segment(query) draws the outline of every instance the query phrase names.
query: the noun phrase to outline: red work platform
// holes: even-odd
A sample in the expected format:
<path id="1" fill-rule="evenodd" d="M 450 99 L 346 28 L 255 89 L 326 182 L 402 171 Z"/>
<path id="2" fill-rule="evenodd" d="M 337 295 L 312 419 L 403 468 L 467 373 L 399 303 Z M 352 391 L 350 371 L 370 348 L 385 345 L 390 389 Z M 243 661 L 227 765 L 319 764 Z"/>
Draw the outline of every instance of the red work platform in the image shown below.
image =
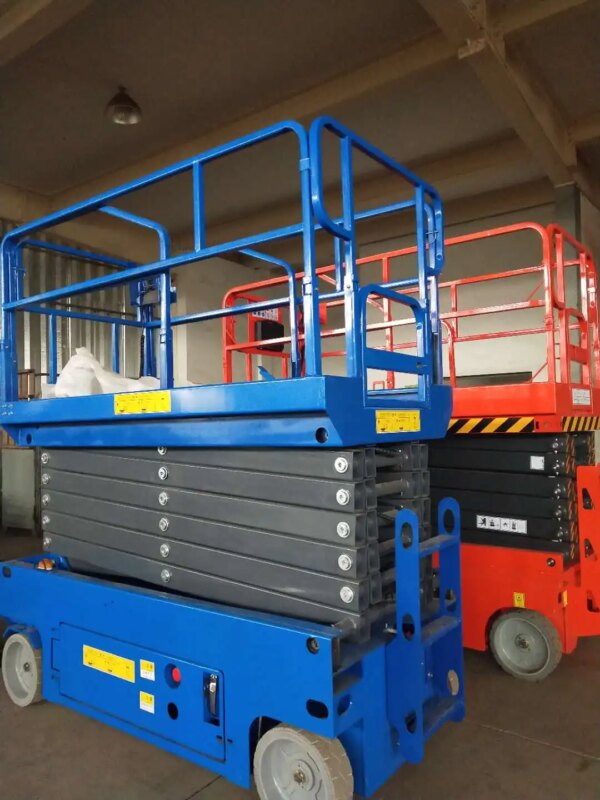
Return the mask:
<path id="1" fill-rule="evenodd" d="M 446 242 L 452 246 L 529 232 L 539 238 L 540 262 L 532 266 L 453 281 L 440 288 L 450 294 L 450 309 L 442 315 L 447 332 L 449 378 L 453 388 L 453 412 L 448 435 L 580 433 L 598 429 L 600 416 L 600 349 L 598 339 L 597 276 L 590 252 L 560 227 L 528 223 L 457 237 Z M 528 680 L 540 680 L 548 676 L 559 663 L 562 653 L 572 653 L 581 637 L 600 635 L 600 466 L 578 466 L 576 476 L 578 536 L 571 553 L 543 549 L 462 542 L 461 551 L 463 614 L 463 642 L 466 647 L 484 651 L 490 646 L 499 664 L 512 675 Z M 535 365 L 529 377 L 519 382 L 481 380 L 477 386 L 462 386 L 456 363 L 457 350 L 463 343 L 503 341 L 509 348 L 518 348 L 526 336 L 544 338 L 542 363 Z M 534 287 L 518 299 L 476 306 L 461 301 L 468 289 L 499 289 L 525 275 L 532 276 Z M 493 331 L 463 332 L 464 322 L 495 314 L 510 315 L 511 324 Z M 533 667 L 532 653 L 544 651 L 548 656 Z"/>
<path id="2" fill-rule="evenodd" d="M 579 433 L 600 428 L 600 359 L 596 271 L 590 252 L 559 226 L 523 223 L 446 239 L 447 251 L 452 259 L 460 247 L 492 239 L 498 246 L 494 258 L 505 247 L 512 252 L 511 237 L 526 236 L 538 241 L 538 254 L 532 265 L 440 283 L 440 317 L 443 323 L 446 352 L 445 371 L 453 388 L 453 412 L 448 435 Z M 515 636 L 526 648 L 530 637 L 538 637 L 548 646 L 548 665 L 536 672 L 508 670 L 519 677 L 536 681 L 549 675 L 564 653 L 572 652 L 580 637 L 600 635 L 600 466 L 578 466 L 576 477 L 579 537 L 573 552 L 484 544 L 462 543 L 463 640 L 466 647 L 485 651 L 490 643 L 490 632 L 501 622 L 516 620 Z M 233 356 L 243 354 L 246 380 L 272 377 L 261 365 L 255 376 L 256 360 L 276 359 L 284 377 L 288 374 L 288 341 L 279 310 L 266 315 L 249 315 L 242 337 L 235 317 L 227 317 L 223 324 L 223 361 L 225 381 L 233 381 Z M 364 330 L 380 338 L 375 347 L 393 351 L 414 349 L 409 320 L 394 318 L 392 305 L 384 299 L 370 302 L 372 311 Z M 374 279 L 386 283 L 399 279 L 398 263 L 415 255 L 415 248 L 407 248 L 358 259 L 358 267 L 374 271 Z M 536 338 L 539 362 L 509 376 L 506 367 L 496 369 L 495 359 L 503 343 L 513 350 Z M 285 284 L 287 278 L 275 278 L 235 288 L 224 299 L 224 306 L 277 296 L 277 287 Z M 466 376 L 477 385 L 465 385 L 465 374 L 459 367 L 461 348 L 475 346 L 489 376 Z M 344 328 L 334 316 L 340 300 L 320 302 L 323 340 L 344 336 Z M 371 387 L 397 390 L 396 373 L 379 373 Z M 336 284 L 339 275 L 334 264 L 317 270 L 324 285 Z M 333 358 L 345 355 L 344 346 L 324 350 L 323 355 Z M 415 291 L 403 284 L 402 292 Z M 497 328 L 490 322 L 501 320 Z M 328 317 L 335 321 L 327 327 Z"/>
<path id="3" fill-rule="evenodd" d="M 463 279 L 443 284 L 444 289 L 450 291 L 451 311 L 442 315 L 448 334 L 449 373 L 453 391 L 453 417 L 448 428 L 451 434 L 534 433 L 590 431 L 599 428 L 600 410 L 600 352 L 598 336 L 597 278 L 592 256 L 587 249 L 560 227 L 552 225 L 545 228 L 534 223 L 524 223 L 454 238 L 446 242 L 451 246 L 530 231 L 540 238 L 540 262 L 533 266 Z M 508 339 L 507 346 L 519 346 L 520 337 L 531 337 L 536 335 L 545 337 L 545 360 L 535 366 L 530 379 L 522 383 L 485 384 L 471 387 L 462 386 L 456 372 L 456 349 L 460 343 Z M 500 288 L 501 284 L 524 275 L 536 276 L 536 287 L 523 298 L 509 303 L 472 307 L 461 306 L 461 294 L 465 288 L 486 285 Z M 460 328 L 463 320 L 481 318 L 485 315 L 525 312 L 539 308 L 544 322 L 510 329 L 463 335 Z M 568 298 L 567 288 L 570 277 L 574 290 L 575 298 Z"/>
<path id="4" fill-rule="evenodd" d="M 453 388 L 453 415 L 448 432 L 453 434 L 585 431 L 600 429 L 600 345 L 598 335 L 597 276 L 591 253 L 563 229 L 555 225 L 544 227 L 531 221 L 447 239 L 445 243 L 450 257 L 455 249 L 485 240 L 499 239 L 498 245 L 511 247 L 511 237 L 530 235 L 539 241 L 538 257 L 533 265 L 440 283 L 440 316 L 445 332 L 448 379 Z M 245 380 L 253 380 L 256 356 L 279 359 L 282 377 L 287 377 L 290 354 L 285 349 L 290 340 L 283 328 L 281 308 L 255 315 L 248 313 L 244 338 L 240 338 L 239 323 L 233 315 L 223 319 L 223 362 L 225 382 L 233 381 L 233 357 L 237 352 L 245 357 Z M 531 364 L 530 375 L 519 382 L 486 382 L 483 377 L 476 386 L 465 386 L 456 368 L 462 347 L 477 344 L 485 361 L 485 345 L 507 339 L 506 346 L 516 346 L 534 337 L 543 340 L 541 363 Z M 380 334 L 379 348 L 393 351 L 414 349 L 416 343 L 398 335 L 413 321 L 393 318 L 393 306 L 387 299 L 370 299 L 369 306 L 381 314 L 381 318 L 366 325 L 367 335 Z M 413 257 L 417 248 L 411 247 L 357 259 L 358 268 L 373 271 L 373 279 L 386 283 L 394 280 L 401 260 Z M 277 287 L 286 286 L 287 277 L 279 277 L 238 286 L 225 295 L 224 307 L 277 296 Z M 516 300 L 475 305 L 465 300 L 466 294 L 493 294 L 523 291 L 515 283 L 522 278 L 528 279 L 524 295 Z M 344 335 L 343 324 L 327 326 L 327 320 L 344 300 L 321 301 L 322 338 L 327 341 Z M 336 268 L 333 264 L 316 270 L 325 289 L 336 285 Z M 500 320 L 508 315 L 523 322 L 510 327 L 499 325 L 497 330 L 476 330 L 488 320 Z M 372 384 L 373 388 L 396 389 L 397 373 L 389 372 Z M 260 335 L 258 325 L 274 323 L 275 334 Z M 341 357 L 345 348 L 324 349 L 323 357 Z M 417 289 L 403 285 L 401 290 L 409 295 Z M 494 372 L 493 355 L 490 359 L 490 372 Z"/>

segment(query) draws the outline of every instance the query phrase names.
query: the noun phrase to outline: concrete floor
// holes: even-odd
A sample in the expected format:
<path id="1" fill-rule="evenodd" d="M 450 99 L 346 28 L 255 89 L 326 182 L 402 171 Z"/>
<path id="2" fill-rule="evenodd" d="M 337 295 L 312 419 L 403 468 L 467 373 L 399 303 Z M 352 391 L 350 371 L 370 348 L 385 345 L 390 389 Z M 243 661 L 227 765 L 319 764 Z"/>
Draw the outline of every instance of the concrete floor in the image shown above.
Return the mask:
<path id="1" fill-rule="evenodd" d="M 499 670 L 488 655 L 466 652 L 467 720 L 461 724 L 447 726 L 429 743 L 424 764 L 405 767 L 375 795 L 380 800 L 538 800 L 600 800 L 600 640 L 582 641 L 574 655 L 565 658 L 554 675 L 540 685 L 529 685 L 510 678 Z M 251 800 L 253 796 L 210 773 L 124 734 L 60 707 L 42 704 L 22 711 L 11 704 L 0 688 L 0 797 L 6 800 L 193 800 Z M 32 548 L 32 539 L 0 539 L 0 558 L 14 557 Z"/>

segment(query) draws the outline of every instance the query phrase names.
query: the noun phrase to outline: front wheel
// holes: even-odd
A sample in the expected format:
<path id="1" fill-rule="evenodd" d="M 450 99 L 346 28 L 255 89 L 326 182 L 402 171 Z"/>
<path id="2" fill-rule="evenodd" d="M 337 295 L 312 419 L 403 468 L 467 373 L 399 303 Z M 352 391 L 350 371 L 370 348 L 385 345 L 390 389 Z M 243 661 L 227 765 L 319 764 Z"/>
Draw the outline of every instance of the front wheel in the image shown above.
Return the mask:
<path id="1" fill-rule="evenodd" d="M 338 739 L 329 739 L 286 725 L 278 725 L 262 736 L 257 745 L 254 756 L 254 778 L 260 800 L 353 800 L 353 778 L 352 769 L 344 747 Z"/>
<path id="2" fill-rule="evenodd" d="M 40 648 L 35 648 L 27 635 L 16 633 L 8 637 L 2 653 L 2 676 L 5 688 L 12 702 L 17 706 L 24 707 L 40 702 L 42 698 L 42 657 Z"/>
<path id="3" fill-rule="evenodd" d="M 498 664 L 509 674 L 520 679 L 534 682 L 543 680 L 555 670 L 562 658 L 562 641 L 553 623 L 540 613 L 529 610 L 514 610 L 500 614 L 491 627 L 489 638 L 490 648 Z"/>

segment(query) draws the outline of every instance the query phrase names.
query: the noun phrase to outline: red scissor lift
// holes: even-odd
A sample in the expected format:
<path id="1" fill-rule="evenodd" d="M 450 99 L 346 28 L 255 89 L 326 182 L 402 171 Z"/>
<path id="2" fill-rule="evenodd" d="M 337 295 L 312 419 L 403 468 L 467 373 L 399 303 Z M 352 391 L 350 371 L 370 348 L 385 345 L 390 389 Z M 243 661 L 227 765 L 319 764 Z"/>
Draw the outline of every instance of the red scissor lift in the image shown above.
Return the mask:
<path id="1" fill-rule="evenodd" d="M 584 437 L 587 450 L 570 474 L 565 502 L 571 509 L 567 540 L 536 537 L 535 519 L 529 521 L 529 535 L 520 530 L 464 530 L 469 509 L 463 510 L 462 581 L 464 645 L 481 651 L 490 647 L 501 666 L 516 677 L 540 681 L 556 667 L 563 652 L 572 653 L 580 637 L 600 635 L 600 466 L 594 464 L 593 431 L 600 429 L 600 347 L 598 333 L 597 277 L 590 252 L 559 226 L 523 223 L 446 239 L 451 257 L 460 256 L 459 248 L 489 240 L 503 250 L 515 236 L 538 239 L 540 259 L 533 265 L 440 283 L 440 315 L 445 330 L 446 372 L 453 388 L 454 408 L 446 441 L 432 448 L 432 484 L 436 479 L 436 460 L 450 468 L 439 472 L 469 475 L 456 467 L 475 465 L 484 455 L 499 463 L 506 448 L 536 452 L 544 439 L 565 451 L 567 461 L 574 456 L 576 437 Z M 235 316 L 223 319 L 223 361 L 225 381 L 234 380 L 234 354 L 243 354 L 246 380 L 275 377 L 262 366 L 255 373 L 256 357 L 278 361 L 282 377 L 288 374 L 289 352 L 280 309 L 272 309 L 265 316 L 247 315 L 245 337 L 240 339 Z M 389 350 L 409 350 L 415 346 L 408 319 L 395 318 L 391 302 L 372 299 L 374 320 L 366 325 L 367 335 L 380 338 L 374 346 Z M 378 270 L 382 284 L 395 280 L 402 260 L 414 256 L 415 248 L 405 248 L 357 260 L 360 269 Z M 279 277 L 234 288 L 225 297 L 224 306 L 277 296 L 277 288 L 287 280 Z M 335 309 L 342 301 L 324 301 L 320 304 L 323 339 L 335 339 L 344 335 L 343 321 L 336 326 Z M 461 375 L 462 349 L 476 348 L 476 359 L 486 364 L 487 375 Z M 520 368 L 528 345 L 533 358 L 543 355 L 530 371 L 506 368 L 518 347 Z M 371 387 L 401 392 L 395 372 L 375 375 Z M 317 270 L 325 287 L 336 282 L 334 265 Z M 344 355 L 344 348 L 324 348 L 324 355 L 333 359 Z M 518 496 L 500 495 L 512 509 L 520 502 Z M 484 515 L 483 521 L 513 519 L 508 517 Z M 486 474 L 503 482 L 507 477 L 493 471 Z M 494 369 L 499 356 L 503 356 L 500 370 Z M 493 302 L 480 302 L 487 292 Z M 501 302 L 496 298 L 509 297 L 511 302 Z M 553 481 L 551 468 L 544 474 Z M 327 317 L 335 318 L 328 329 Z"/>

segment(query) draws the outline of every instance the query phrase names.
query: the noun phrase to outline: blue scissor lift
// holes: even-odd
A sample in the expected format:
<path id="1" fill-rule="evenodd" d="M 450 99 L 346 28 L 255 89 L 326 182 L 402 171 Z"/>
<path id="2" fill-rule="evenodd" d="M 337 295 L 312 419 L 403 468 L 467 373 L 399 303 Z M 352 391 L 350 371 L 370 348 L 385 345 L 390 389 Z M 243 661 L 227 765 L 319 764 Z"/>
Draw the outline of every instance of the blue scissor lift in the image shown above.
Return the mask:
<path id="1" fill-rule="evenodd" d="M 2 427 L 21 445 L 40 448 L 41 463 L 49 467 L 75 452 L 81 464 L 104 453 L 115 454 L 222 453 L 249 448 L 281 455 L 343 453 L 341 472 L 353 454 L 391 454 L 405 443 L 445 436 L 451 409 L 450 389 L 443 385 L 436 280 L 443 264 L 442 207 L 436 190 L 332 118 L 318 118 L 308 131 L 293 121 L 275 125 L 8 232 L 1 244 L 1 296 L 0 379 Z M 424 539 L 418 515 L 407 507 L 397 511 L 392 528 L 395 545 L 395 599 L 379 597 L 366 628 L 322 615 L 272 613 L 259 603 L 252 609 L 235 593 L 227 604 L 177 589 L 185 570 L 161 569 L 163 585 L 110 575 L 105 563 L 98 572 L 80 567 L 81 559 L 58 544 L 39 557 L 0 564 L 0 615 L 8 621 L 2 675 L 12 700 L 21 706 L 43 699 L 72 708 L 171 751 L 249 788 L 253 769 L 261 800 L 282 800 L 296 793 L 325 800 L 348 800 L 353 792 L 369 797 L 404 763 L 422 760 L 425 741 L 447 720 L 459 721 L 464 716 L 457 505 L 449 499 L 440 505 L 440 535 Z M 57 380 L 57 319 L 67 317 L 109 324 L 113 331 L 113 370 L 119 370 L 122 325 L 138 329 L 143 342 L 143 374 L 159 373 L 160 389 L 151 392 L 32 400 L 17 400 L 17 313 L 45 314 L 49 330 L 49 383 Z M 203 173 L 208 163 L 283 135 L 297 143 L 301 221 L 297 224 L 215 245 L 206 244 Z M 291 378 L 205 386 L 173 387 L 173 327 L 281 307 L 289 310 Z M 288 297 L 172 317 L 171 270 L 234 252 L 284 270 L 290 280 Z M 360 286 L 355 261 L 356 221 L 399 211 L 416 215 L 417 276 L 384 284 Z M 158 260 L 142 265 L 47 242 L 38 234 L 89 212 L 100 212 L 153 230 L 158 238 Z M 112 205 L 121 198 L 183 172 L 193 176 L 194 247 L 174 256 L 165 227 Z M 28 247 L 46 249 L 118 268 L 98 278 L 25 297 L 22 278 Z M 415 319 L 418 354 L 409 355 L 366 346 L 366 308 L 372 295 L 409 308 Z M 409 200 L 357 213 L 353 199 L 353 154 L 357 151 L 398 176 L 400 189 L 410 188 Z M 336 298 L 344 302 L 346 376 L 322 373 L 319 301 Z M 136 318 L 73 310 L 65 301 L 83 293 L 128 285 Z M 325 208 L 322 151 L 324 136 L 335 137 L 340 153 L 342 214 L 334 219 Z M 336 261 L 336 285 L 331 293 L 319 296 L 315 257 L 315 234 L 319 229 L 332 236 Z M 297 237 L 302 244 L 304 272 L 300 297 L 293 267 L 263 250 L 270 242 Z M 406 389 L 370 391 L 367 369 L 410 373 L 417 384 Z M 439 598 L 426 605 L 422 602 L 422 563 L 439 558 Z M 93 552 L 112 558 L 114 553 L 101 543 Z M 418 295 L 400 293 L 406 286 L 418 286 Z M 45 542 L 63 541 L 60 529 Z M 310 508 L 311 498 L 296 501 Z"/>

